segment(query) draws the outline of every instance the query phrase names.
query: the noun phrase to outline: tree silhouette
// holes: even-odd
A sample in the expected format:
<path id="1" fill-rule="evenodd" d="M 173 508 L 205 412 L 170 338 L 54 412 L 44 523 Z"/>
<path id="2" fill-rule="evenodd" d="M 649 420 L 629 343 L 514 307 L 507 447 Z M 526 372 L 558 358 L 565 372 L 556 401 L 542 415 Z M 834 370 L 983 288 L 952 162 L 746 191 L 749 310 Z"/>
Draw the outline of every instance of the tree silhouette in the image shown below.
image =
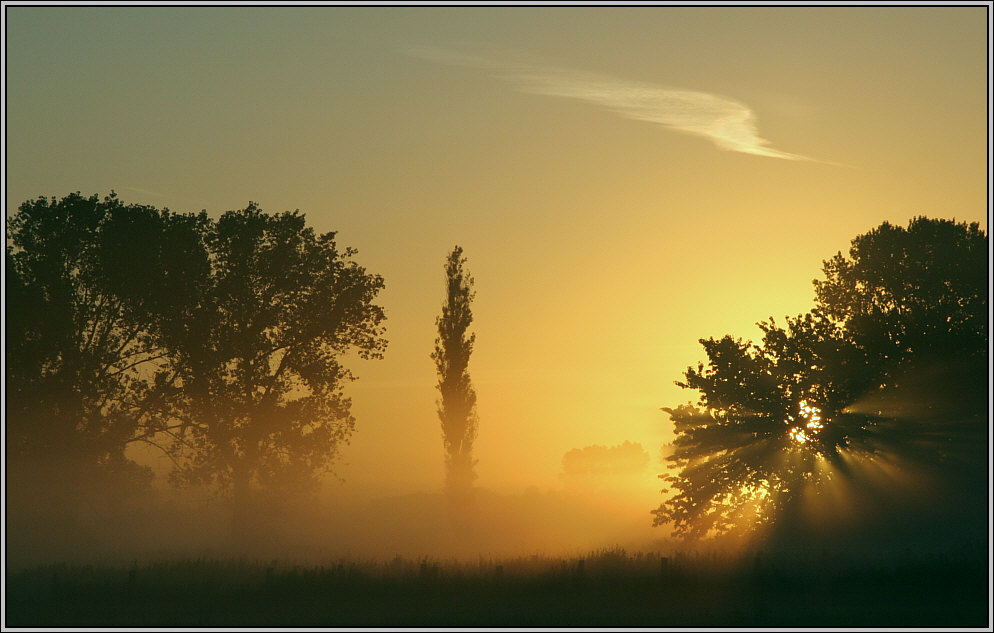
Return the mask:
<path id="1" fill-rule="evenodd" d="M 214 484 L 232 494 L 235 538 L 247 534 L 256 490 L 284 492 L 313 485 L 317 473 L 330 468 L 339 445 L 349 439 L 355 423 L 342 387 L 354 377 L 340 362 L 345 353 L 354 353 L 363 358 L 380 358 L 387 342 L 382 336 L 383 309 L 373 303 L 384 282 L 351 260 L 354 249 L 337 250 L 334 233 L 316 234 L 298 211 L 270 216 L 251 202 L 245 210 L 227 212 L 207 230 L 206 243 L 211 263 L 198 294 L 199 302 L 183 329 L 170 340 L 177 373 L 179 403 L 171 412 L 179 427 L 167 430 L 174 442 L 170 451 L 180 466 L 173 475 L 177 481 Z"/>
<path id="2" fill-rule="evenodd" d="M 698 402 L 668 410 L 676 432 L 670 475 L 663 476 L 675 493 L 655 511 L 655 524 L 673 523 L 675 533 L 691 538 L 796 523 L 800 497 L 844 482 L 866 491 L 874 483 L 861 480 L 865 464 L 886 462 L 888 466 L 926 474 L 937 490 L 928 503 L 948 513 L 957 505 L 975 506 L 967 520 L 974 521 L 986 486 L 987 388 L 987 236 L 975 225 L 916 217 L 906 229 L 885 224 L 853 240 L 848 259 L 839 254 L 824 263 L 825 281 L 816 281 L 816 307 L 807 314 L 787 319 L 783 329 L 772 320 L 758 324 L 764 335 L 759 345 L 731 338 L 701 340 L 709 362 L 687 370 L 680 386 L 699 392 Z"/>
<path id="3" fill-rule="evenodd" d="M 610 447 L 597 445 L 588 446 L 581 449 L 572 449 L 565 454 L 562 461 L 563 469 L 563 475 L 567 477 L 597 477 L 617 475 L 640 474 L 649 466 L 650 460 L 648 453 L 642 448 L 641 444 L 626 441 L 622 444 Z"/>
<path id="4" fill-rule="evenodd" d="M 841 327 L 850 343 L 864 355 L 875 379 L 875 388 L 856 395 L 848 411 L 877 417 L 871 448 L 890 451 L 940 482 L 944 508 L 958 503 L 966 507 L 987 496 L 990 374 L 988 336 L 989 261 L 988 238 L 978 224 L 917 217 L 906 228 L 886 223 L 854 240 L 847 258 L 840 253 L 824 264 L 825 281 L 815 283 L 818 306 Z"/>
<path id="5" fill-rule="evenodd" d="M 185 313 L 194 295 L 194 282 L 207 260 L 198 236 L 206 216 L 179 215 L 140 205 L 124 205 L 113 193 L 101 200 L 96 196 L 85 198 L 77 192 L 60 199 L 40 198 L 23 203 L 6 226 L 6 459 L 18 490 L 28 477 L 78 492 L 86 481 L 113 473 L 130 479 L 147 480 L 151 473 L 125 458 L 125 447 L 133 441 L 149 441 L 149 429 L 157 425 L 162 386 L 174 381 L 160 335 L 169 327 L 166 316 Z"/>
<path id="6" fill-rule="evenodd" d="M 640 444 L 626 441 L 621 444 L 613 446 L 594 445 L 570 450 L 563 455 L 560 479 L 566 490 L 573 492 L 605 494 L 615 495 L 619 492 L 627 490 L 638 481 L 644 481 L 644 474 L 650 466 L 650 457 Z"/>
<path id="7" fill-rule="evenodd" d="M 824 264 L 825 280 L 815 282 L 818 304 L 824 313 L 843 328 L 848 339 L 874 361 L 876 371 L 891 392 L 902 391 L 909 380 L 920 382 L 914 389 L 930 389 L 935 397 L 944 392 L 942 410 L 949 414 L 954 406 L 958 417 L 968 417 L 986 412 L 988 365 L 988 239 L 977 223 L 967 224 L 921 217 L 911 220 L 907 229 L 886 223 L 854 240 L 848 259 L 840 253 Z M 919 378 L 928 373 L 927 381 Z"/>
<path id="8" fill-rule="evenodd" d="M 446 490 L 454 500 L 466 500 L 475 477 L 473 470 L 472 446 L 477 434 L 476 395 L 470 380 L 468 365 L 476 334 L 466 334 L 472 322 L 471 303 L 476 293 L 472 289 L 474 281 L 464 270 L 465 258 L 461 247 L 455 246 L 446 261 L 445 268 L 447 293 L 441 316 L 436 319 L 438 335 L 432 355 L 439 377 L 437 388 L 441 396 L 436 409 L 442 426 L 446 468 Z"/>

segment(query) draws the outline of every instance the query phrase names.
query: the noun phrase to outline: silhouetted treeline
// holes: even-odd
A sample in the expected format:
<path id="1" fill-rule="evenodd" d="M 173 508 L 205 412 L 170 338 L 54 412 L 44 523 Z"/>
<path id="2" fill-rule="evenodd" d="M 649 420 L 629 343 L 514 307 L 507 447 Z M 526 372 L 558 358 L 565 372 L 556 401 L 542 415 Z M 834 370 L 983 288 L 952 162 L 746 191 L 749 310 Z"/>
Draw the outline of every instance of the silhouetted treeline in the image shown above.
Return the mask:
<path id="1" fill-rule="evenodd" d="M 124 456 L 129 443 L 141 442 L 158 447 L 173 460 L 175 481 L 209 483 L 234 498 L 236 534 L 245 530 L 254 495 L 307 487 L 333 461 L 338 445 L 350 436 L 355 422 L 342 386 L 353 377 L 339 361 L 347 351 L 369 359 L 380 356 L 385 346 L 382 309 L 374 303 L 384 281 L 352 261 L 355 250 L 337 247 L 334 233 L 316 234 L 298 211 L 269 215 L 253 204 L 213 220 L 205 214 L 180 214 L 143 205 L 126 205 L 114 196 L 86 198 L 77 193 L 58 199 L 41 198 L 23 203 L 6 225 L 6 359 L 8 507 L 18 514 L 47 505 L 70 515 L 85 489 L 103 496 L 141 490 L 151 474 Z"/>
<path id="2" fill-rule="evenodd" d="M 624 443 L 611 447 L 596 445 L 568 451 L 562 459 L 563 475 L 568 478 L 579 477 L 595 477 L 630 474 L 642 474 L 650 464 L 649 454 L 642 448 L 641 444 L 625 441 Z"/>
<path id="3" fill-rule="evenodd" d="M 687 369 L 680 386 L 698 393 L 698 402 L 667 409 L 675 425 L 676 437 L 668 482 L 674 494 L 655 511 L 657 524 L 672 523 L 677 534 L 690 537 L 773 529 L 784 540 L 803 538 L 805 530 L 864 529 L 884 539 L 924 541 L 985 533 L 988 502 L 988 237 L 977 225 L 918 217 L 905 228 L 886 223 L 854 239 L 847 257 L 840 253 L 824 263 L 824 280 L 815 280 L 816 307 L 780 326 L 772 319 L 759 323 L 764 339 L 756 344 L 729 336 L 701 340 L 709 361 Z"/>

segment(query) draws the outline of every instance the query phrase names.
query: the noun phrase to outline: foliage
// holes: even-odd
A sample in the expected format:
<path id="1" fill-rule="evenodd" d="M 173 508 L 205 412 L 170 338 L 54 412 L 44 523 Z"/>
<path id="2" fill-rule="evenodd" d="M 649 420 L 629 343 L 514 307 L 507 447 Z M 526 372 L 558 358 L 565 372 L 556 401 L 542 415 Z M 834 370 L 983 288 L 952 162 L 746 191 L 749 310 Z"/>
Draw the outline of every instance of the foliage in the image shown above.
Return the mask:
<path id="1" fill-rule="evenodd" d="M 245 210 L 229 211 L 208 228 L 205 239 L 211 265 L 199 282 L 198 304 L 170 339 L 173 367 L 178 374 L 177 404 L 170 413 L 179 423 L 159 430 L 173 439 L 170 449 L 179 466 L 173 477 L 179 481 L 215 484 L 234 493 L 236 513 L 245 513 L 251 487 L 278 490 L 313 484 L 315 474 L 330 467 L 340 443 L 347 441 L 354 427 L 349 400 L 343 393 L 343 385 L 354 377 L 340 362 L 343 355 L 354 352 L 361 358 L 380 358 L 387 342 L 382 336 L 383 309 L 373 303 L 384 282 L 351 260 L 354 249 L 338 250 L 334 233 L 316 234 L 298 211 L 270 216 L 251 202 Z"/>
<path id="2" fill-rule="evenodd" d="M 147 482 L 152 473 L 125 458 L 127 444 L 143 441 L 158 447 L 174 460 L 176 481 L 211 483 L 233 493 L 243 514 L 251 487 L 284 490 L 313 483 L 316 473 L 328 468 L 355 425 L 342 386 L 353 377 L 340 361 L 346 353 L 376 359 L 387 345 L 382 336 L 383 309 L 373 303 L 384 282 L 350 260 L 356 251 L 337 249 L 333 233 L 316 235 L 299 212 L 268 216 L 253 204 L 211 222 L 205 213 L 180 215 L 146 206 L 122 204 L 113 193 L 102 200 L 74 193 L 60 200 L 41 198 L 23 203 L 7 224 L 6 273 L 6 340 L 7 460 L 14 465 L 20 505 L 30 504 L 33 491 L 51 489 L 68 501 L 83 503 L 84 489 L 114 473 Z"/>
<path id="3" fill-rule="evenodd" d="M 847 259 L 840 253 L 824 264 L 825 280 L 815 282 L 818 306 L 845 330 L 847 337 L 872 361 L 875 374 L 889 393 L 907 396 L 913 389 L 923 406 L 935 406 L 939 399 L 945 417 L 972 418 L 987 411 L 989 258 L 988 239 L 977 223 L 967 224 L 921 217 L 911 220 L 907 229 L 886 223 L 854 240 Z"/>
<path id="4" fill-rule="evenodd" d="M 187 311 L 195 279 L 207 261 L 199 239 L 205 216 L 179 215 L 140 205 L 125 205 L 112 193 L 102 200 L 74 193 L 59 200 L 40 198 L 23 203 L 6 225 L 6 341 L 7 459 L 22 465 L 58 464 L 62 477 L 68 484 L 84 470 L 117 470 L 136 474 L 141 472 L 123 456 L 126 444 L 143 438 L 155 423 L 161 394 L 156 387 L 170 381 L 161 335 L 168 327 L 166 316 Z"/>
<path id="5" fill-rule="evenodd" d="M 919 217 L 911 220 L 907 229 L 886 223 L 853 240 L 848 259 L 839 253 L 824 263 L 825 281 L 815 281 L 818 304 L 828 316 L 844 325 L 848 334 L 862 345 L 891 346 L 892 350 L 879 350 L 891 362 L 927 354 L 947 354 L 950 345 L 972 354 L 986 354 L 986 347 L 977 344 L 987 336 L 988 278 L 988 239 L 977 223 L 968 224 Z"/>
<path id="6" fill-rule="evenodd" d="M 655 512 L 655 524 L 672 523 L 677 534 L 693 538 L 767 526 L 793 509 L 802 492 L 819 490 L 833 477 L 852 477 L 852 459 L 886 454 L 901 457 L 906 468 L 927 469 L 954 488 L 977 487 L 985 460 L 980 449 L 986 445 L 987 342 L 986 237 L 976 226 L 917 217 L 906 230 L 886 224 L 854 240 L 848 259 L 839 254 L 825 263 L 825 281 L 815 281 L 818 302 L 810 313 L 787 319 L 783 329 L 772 320 L 758 324 L 764 335 L 760 345 L 728 337 L 701 340 L 709 362 L 687 370 L 679 386 L 699 392 L 698 404 L 666 409 L 675 424 L 674 453 L 668 458 L 675 474 L 661 476 L 676 490 Z"/>
<path id="7" fill-rule="evenodd" d="M 451 494 L 465 494 L 474 480 L 472 446 L 477 434 L 476 395 L 467 370 L 476 335 L 466 333 L 473 320 L 471 304 L 476 292 L 472 290 L 474 279 L 463 269 L 466 261 L 461 247 L 455 246 L 447 258 L 445 268 L 447 293 L 441 316 L 436 319 L 438 335 L 432 355 L 439 378 L 437 388 L 441 396 L 437 408 L 442 428 L 446 462 L 446 486 Z"/>

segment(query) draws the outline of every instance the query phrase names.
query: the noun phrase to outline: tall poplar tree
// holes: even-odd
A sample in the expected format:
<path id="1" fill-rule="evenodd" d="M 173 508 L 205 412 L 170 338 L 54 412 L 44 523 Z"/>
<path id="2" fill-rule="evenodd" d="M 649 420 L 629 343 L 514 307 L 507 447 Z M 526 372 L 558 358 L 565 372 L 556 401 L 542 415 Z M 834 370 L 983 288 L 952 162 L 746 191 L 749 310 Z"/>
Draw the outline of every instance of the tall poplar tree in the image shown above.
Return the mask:
<path id="1" fill-rule="evenodd" d="M 436 320 L 438 334 L 432 355 L 439 377 L 437 387 L 441 396 L 437 404 L 442 428 L 446 463 L 446 491 L 453 501 L 465 501 L 469 496 L 475 476 L 473 470 L 475 463 L 472 457 L 472 446 L 477 434 L 476 394 L 467 369 L 476 335 L 466 333 L 473 320 L 471 304 L 475 294 L 473 287 L 474 279 L 463 269 L 466 261 L 461 247 L 455 246 L 445 262 L 447 292 L 441 315 Z"/>

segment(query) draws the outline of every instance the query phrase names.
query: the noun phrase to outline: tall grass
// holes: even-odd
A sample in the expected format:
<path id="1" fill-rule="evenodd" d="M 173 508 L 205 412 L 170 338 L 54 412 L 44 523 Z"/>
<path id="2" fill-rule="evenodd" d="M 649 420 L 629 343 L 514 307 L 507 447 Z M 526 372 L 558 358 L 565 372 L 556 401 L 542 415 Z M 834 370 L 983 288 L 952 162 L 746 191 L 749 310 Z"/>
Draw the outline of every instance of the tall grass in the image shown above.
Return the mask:
<path id="1" fill-rule="evenodd" d="M 338 559 L 312 564 L 278 561 L 204 559 L 134 563 L 127 565 L 47 565 L 8 574 L 6 588 L 6 626 L 511 626 L 898 626 L 987 626 L 987 561 L 975 551 L 949 555 L 917 555 L 912 551 L 878 559 L 829 551 L 757 554 L 745 557 L 715 552 L 629 552 L 615 547 L 568 558 L 533 556 L 466 561 L 395 557 L 384 561 Z"/>

